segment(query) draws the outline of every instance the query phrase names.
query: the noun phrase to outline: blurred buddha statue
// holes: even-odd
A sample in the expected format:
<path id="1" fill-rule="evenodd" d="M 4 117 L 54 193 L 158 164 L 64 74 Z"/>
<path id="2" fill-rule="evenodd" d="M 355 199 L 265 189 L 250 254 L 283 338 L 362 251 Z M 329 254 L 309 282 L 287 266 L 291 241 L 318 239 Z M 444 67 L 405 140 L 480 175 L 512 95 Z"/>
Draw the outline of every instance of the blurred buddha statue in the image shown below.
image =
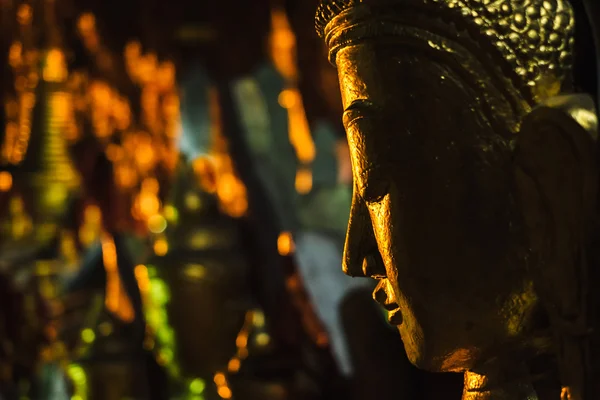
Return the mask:
<path id="1" fill-rule="evenodd" d="M 140 286 L 144 297 L 149 336 L 146 344 L 152 347 L 159 364 L 165 368 L 170 380 L 169 391 L 171 398 L 184 398 L 201 395 L 208 400 L 232 394 L 228 375 L 237 372 L 247 356 L 254 325 L 253 311 L 256 306 L 249 283 L 251 262 L 242 237 L 241 220 L 232 217 L 221 211 L 218 198 L 212 190 L 203 185 L 208 177 L 197 174 L 198 168 L 181 158 L 177 174 L 160 220 L 152 227 L 155 255 L 135 270 L 138 277 L 147 280 L 148 284 Z"/>
<path id="2" fill-rule="evenodd" d="M 590 245 L 596 236 L 597 181 L 596 164 L 597 117 L 592 97 L 580 93 L 571 74 L 574 62 L 594 62 L 594 54 L 574 54 L 575 23 L 586 24 L 585 18 L 575 18 L 570 4 L 566 0 L 494 1 L 464 0 L 324 0 L 317 11 L 316 26 L 328 45 L 330 61 L 337 66 L 354 175 L 354 194 L 345 248 L 344 269 L 348 275 L 373 277 L 379 282 L 373 297 L 389 311 L 389 322 L 398 326 L 409 360 L 419 368 L 444 372 L 465 372 L 464 400 L 529 399 L 544 398 L 537 379 L 555 374 L 561 385 L 549 390 L 548 398 L 578 400 L 599 398 L 593 392 L 592 328 L 595 322 L 594 295 L 588 276 L 594 276 L 597 245 Z"/>

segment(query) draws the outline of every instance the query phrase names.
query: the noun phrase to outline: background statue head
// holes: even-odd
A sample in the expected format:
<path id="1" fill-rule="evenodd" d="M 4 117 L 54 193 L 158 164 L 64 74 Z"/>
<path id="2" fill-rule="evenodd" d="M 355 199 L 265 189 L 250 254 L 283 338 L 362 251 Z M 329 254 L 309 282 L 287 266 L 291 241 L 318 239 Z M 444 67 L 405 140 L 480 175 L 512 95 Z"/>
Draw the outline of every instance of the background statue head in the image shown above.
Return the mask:
<path id="1" fill-rule="evenodd" d="M 573 94 L 570 76 L 573 61 L 574 15 L 567 0 L 324 0 L 317 11 L 316 28 L 328 44 L 330 61 L 337 67 L 344 108 L 343 120 L 349 140 L 354 174 L 354 196 L 346 243 L 344 269 L 352 276 L 370 276 L 380 280 L 374 296 L 390 311 L 390 321 L 399 328 L 409 359 L 418 367 L 439 371 L 474 371 L 486 375 L 490 365 L 511 365 L 545 352 L 559 358 L 563 385 L 580 388 L 585 367 L 587 320 L 585 284 L 585 254 L 596 204 L 595 143 L 596 118 L 591 97 Z"/>

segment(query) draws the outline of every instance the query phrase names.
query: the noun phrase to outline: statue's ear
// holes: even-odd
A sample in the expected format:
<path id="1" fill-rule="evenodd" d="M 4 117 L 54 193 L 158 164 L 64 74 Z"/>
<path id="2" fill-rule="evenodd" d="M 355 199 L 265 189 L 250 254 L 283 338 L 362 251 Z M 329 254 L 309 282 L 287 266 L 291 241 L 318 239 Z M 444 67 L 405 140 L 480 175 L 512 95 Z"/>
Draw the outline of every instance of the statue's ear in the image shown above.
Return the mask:
<path id="1" fill-rule="evenodd" d="M 588 95 L 569 95 L 550 98 L 533 110 L 524 118 L 516 142 L 514 156 L 516 180 L 526 223 L 532 240 L 531 247 L 541 249 L 542 243 L 549 232 L 563 232 L 570 236 L 584 233 L 590 218 L 596 208 L 596 191 L 598 187 L 596 149 L 598 122 L 593 101 Z"/>
<path id="2" fill-rule="evenodd" d="M 590 231 L 593 227 L 597 204 L 596 195 L 598 184 L 596 150 L 597 127 L 598 123 L 593 101 L 588 96 L 572 95 L 552 98 L 532 111 L 523 121 L 515 149 L 515 172 L 519 195 L 534 261 L 529 270 L 539 297 L 547 313 L 553 330 L 557 335 L 556 349 L 562 385 L 570 390 L 574 398 L 580 399 L 585 382 L 587 347 L 584 339 L 589 332 L 587 305 L 587 265 L 585 251 Z"/>

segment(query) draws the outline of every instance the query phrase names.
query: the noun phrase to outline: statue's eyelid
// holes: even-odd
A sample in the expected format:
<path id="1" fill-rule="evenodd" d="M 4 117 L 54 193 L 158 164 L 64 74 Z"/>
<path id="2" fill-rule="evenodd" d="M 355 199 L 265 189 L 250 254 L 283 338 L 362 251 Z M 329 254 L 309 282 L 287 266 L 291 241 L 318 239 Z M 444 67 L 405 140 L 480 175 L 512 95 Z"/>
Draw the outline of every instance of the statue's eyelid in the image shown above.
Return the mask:
<path id="1" fill-rule="evenodd" d="M 377 113 L 378 109 L 375 105 L 367 100 L 355 100 L 346 108 L 343 114 L 343 124 L 347 127 L 353 123 L 357 120 L 369 117 L 370 116 L 375 113 Z"/>
<path id="2" fill-rule="evenodd" d="M 365 118 L 365 117 L 360 110 L 354 109 L 347 109 L 343 114 L 342 121 L 344 126 L 347 127 L 351 126 L 353 124 L 359 120 Z"/>

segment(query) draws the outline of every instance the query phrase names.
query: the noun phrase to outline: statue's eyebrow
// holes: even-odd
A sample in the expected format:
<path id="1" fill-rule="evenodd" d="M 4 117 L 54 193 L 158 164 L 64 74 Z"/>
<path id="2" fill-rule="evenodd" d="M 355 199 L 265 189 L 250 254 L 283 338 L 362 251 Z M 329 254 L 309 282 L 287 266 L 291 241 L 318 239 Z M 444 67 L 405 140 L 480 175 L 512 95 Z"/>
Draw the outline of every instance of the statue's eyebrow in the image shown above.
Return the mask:
<path id="1" fill-rule="evenodd" d="M 345 112 L 352 111 L 356 111 L 370 113 L 377 111 L 378 107 L 372 102 L 368 100 L 364 99 L 357 99 L 352 102 L 345 110 Z"/>

